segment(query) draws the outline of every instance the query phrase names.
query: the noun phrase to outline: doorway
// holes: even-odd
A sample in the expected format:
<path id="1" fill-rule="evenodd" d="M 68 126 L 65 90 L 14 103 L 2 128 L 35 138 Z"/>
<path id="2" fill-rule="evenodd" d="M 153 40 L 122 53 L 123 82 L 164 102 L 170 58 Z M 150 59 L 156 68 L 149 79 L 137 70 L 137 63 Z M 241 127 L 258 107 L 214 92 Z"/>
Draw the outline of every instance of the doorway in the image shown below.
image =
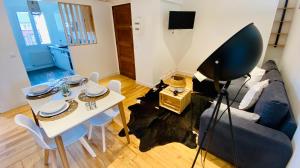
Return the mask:
<path id="1" fill-rule="evenodd" d="M 36 85 L 68 76 L 73 75 L 73 67 L 70 54 L 63 27 L 58 7 L 58 3 L 54 1 L 45 1 L 23 0 L 4 0 L 4 2 L 11 26 L 19 51 L 29 79 L 32 85 Z"/>
<path id="2" fill-rule="evenodd" d="M 126 4 L 122 5 L 114 6 L 112 8 L 113 14 L 115 33 L 116 39 L 116 43 L 118 55 L 119 69 L 121 74 L 128 77 L 132 79 L 136 79 L 135 69 L 134 48 L 133 44 L 132 23 L 131 12 L 131 8 L 130 4 Z"/>

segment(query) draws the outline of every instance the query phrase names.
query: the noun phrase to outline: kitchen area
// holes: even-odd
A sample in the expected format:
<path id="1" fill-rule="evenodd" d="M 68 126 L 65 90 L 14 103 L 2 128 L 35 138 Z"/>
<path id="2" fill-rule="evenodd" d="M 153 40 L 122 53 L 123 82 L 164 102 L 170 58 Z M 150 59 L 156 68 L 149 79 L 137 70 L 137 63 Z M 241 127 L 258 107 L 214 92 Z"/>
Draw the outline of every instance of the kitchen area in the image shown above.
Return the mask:
<path id="1" fill-rule="evenodd" d="M 48 1 L 40 0 L 42 1 L 26 0 L 5 0 L 4 2 L 11 26 L 13 27 L 13 31 L 23 63 L 32 86 L 40 84 L 49 81 L 72 75 L 74 74 L 71 55 L 69 50 L 59 9 L 57 1 Z"/>
<path id="2" fill-rule="evenodd" d="M 62 78 L 68 76 L 70 76 L 74 74 L 73 69 L 73 67 L 68 46 L 50 45 L 49 44 L 48 48 L 50 52 L 53 63 L 51 67 L 43 68 L 36 70 L 31 71 L 27 71 L 29 79 L 30 79 L 31 85 L 35 85 L 49 81 Z"/>

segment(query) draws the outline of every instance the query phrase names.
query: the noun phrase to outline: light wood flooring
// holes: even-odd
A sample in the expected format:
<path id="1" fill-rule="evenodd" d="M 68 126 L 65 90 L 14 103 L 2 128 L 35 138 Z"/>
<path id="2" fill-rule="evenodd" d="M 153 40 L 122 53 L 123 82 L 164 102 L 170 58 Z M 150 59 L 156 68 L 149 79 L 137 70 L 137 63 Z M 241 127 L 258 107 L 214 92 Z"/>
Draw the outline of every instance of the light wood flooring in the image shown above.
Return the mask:
<path id="1" fill-rule="evenodd" d="M 106 129 L 107 145 L 107 151 L 103 154 L 101 146 L 101 128 L 94 128 L 92 139 L 90 143 L 97 155 L 97 158 L 92 158 L 85 150 L 80 143 L 76 143 L 68 147 L 66 151 L 71 168 L 92 168 L 97 167 L 126 168 L 145 168 L 149 167 L 158 168 L 162 167 L 167 168 L 190 168 L 196 153 L 196 149 L 191 149 L 179 143 L 172 143 L 167 145 L 156 147 L 147 152 L 143 153 L 138 150 L 139 140 L 132 135 L 130 136 L 131 140 L 131 144 L 127 145 L 126 138 L 119 137 L 118 134 L 121 128 L 121 123 L 120 118 L 117 117 Z M 43 152 L 31 136 L 26 130 L 17 126 L 14 122 L 14 116 L 19 113 L 32 117 L 29 106 L 25 105 L 16 109 L 12 110 L 0 115 L 0 167 L 29 168 L 33 167 L 37 168 L 50 167 L 62 167 L 58 153 L 56 163 L 51 160 L 48 166 L 43 165 Z M 129 119 L 129 114 L 128 106 L 136 103 L 136 98 L 144 95 L 149 89 L 148 88 L 135 83 L 135 81 L 120 75 L 116 75 L 100 81 L 101 84 L 106 85 L 110 79 L 116 79 L 122 81 L 122 94 L 126 96 L 126 100 L 124 102 L 126 112 L 127 122 Z M 233 166 L 212 155 L 208 155 L 205 165 L 206 168 L 228 168 Z M 191 79 L 187 77 L 188 87 L 191 87 Z M 202 167 L 200 163 L 200 159 L 199 158 L 196 167 Z"/>

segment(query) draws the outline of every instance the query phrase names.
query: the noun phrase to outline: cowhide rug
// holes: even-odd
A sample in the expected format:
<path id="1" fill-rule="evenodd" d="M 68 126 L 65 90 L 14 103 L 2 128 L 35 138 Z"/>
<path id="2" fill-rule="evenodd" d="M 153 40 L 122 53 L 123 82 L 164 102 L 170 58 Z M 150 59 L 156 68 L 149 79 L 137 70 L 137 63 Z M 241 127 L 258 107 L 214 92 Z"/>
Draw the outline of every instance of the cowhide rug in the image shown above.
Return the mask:
<path id="1" fill-rule="evenodd" d="M 159 92 L 168 86 L 162 82 L 156 86 L 156 88 L 150 90 L 145 96 L 138 98 L 139 103 L 133 105 L 128 107 L 131 112 L 129 121 L 128 126 L 130 134 L 134 134 L 140 140 L 139 151 L 145 152 L 156 146 L 163 145 L 173 142 L 178 142 L 183 144 L 190 148 L 197 148 L 196 139 L 196 134 L 192 133 L 193 127 L 198 128 L 200 116 L 203 111 L 211 105 L 205 98 L 197 95 L 192 95 L 192 103 L 179 115 L 166 109 L 159 107 Z M 122 129 L 118 135 L 124 137 L 126 132 Z"/>

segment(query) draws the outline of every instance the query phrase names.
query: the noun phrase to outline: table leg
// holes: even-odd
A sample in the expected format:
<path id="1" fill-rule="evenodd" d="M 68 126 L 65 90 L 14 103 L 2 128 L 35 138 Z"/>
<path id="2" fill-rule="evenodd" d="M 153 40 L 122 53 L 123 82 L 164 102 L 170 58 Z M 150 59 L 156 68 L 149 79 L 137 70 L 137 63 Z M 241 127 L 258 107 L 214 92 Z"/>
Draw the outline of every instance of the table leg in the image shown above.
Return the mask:
<path id="1" fill-rule="evenodd" d="M 35 122 L 37 126 L 39 126 L 39 122 L 37 118 L 35 113 L 34 113 L 32 109 L 31 110 L 32 114 Z"/>
<path id="2" fill-rule="evenodd" d="M 57 146 L 58 152 L 59 150 L 60 157 L 62 161 L 63 167 L 65 168 L 69 168 L 69 164 L 67 158 L 64 146 L 62 139 L 60 135 L 59 135 L 55 137 L 55 141 Z"/>
<path id="3" fill-rule="evenodd" d="M 47 165 L 48 165 L 49 159 L 49 150 L 48 149 L 44 149 L 44 164 Z"/>
<path id="4" fill-rule="evenodd" d="M 128 129 L 126 121 L 125 113 L 124 109 L 123 102 L 120 102 L 118 105 L 120 112 L 121 117 L 123 126 L 126 136 L 128 144 L 130 143 L 129 132 L 128 134 Z"/>

